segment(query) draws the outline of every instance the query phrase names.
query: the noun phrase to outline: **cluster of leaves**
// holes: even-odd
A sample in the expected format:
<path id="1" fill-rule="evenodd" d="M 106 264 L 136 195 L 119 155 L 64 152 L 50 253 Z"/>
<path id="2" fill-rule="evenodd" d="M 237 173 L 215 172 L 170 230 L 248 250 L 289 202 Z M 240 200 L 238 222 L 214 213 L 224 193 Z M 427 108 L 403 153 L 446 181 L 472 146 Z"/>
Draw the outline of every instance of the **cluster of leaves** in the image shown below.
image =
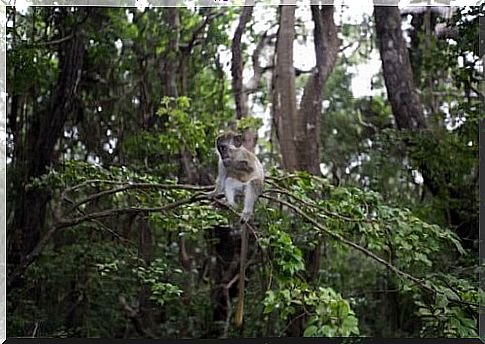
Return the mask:
<path id="1" fill-rule="evenodd" d="M 323 336 L 327 337 L 359 335 L 358 322 L 354 313 L 350 308 L 349 302 L 341 297 L 341 295 L 331 288 L 309 286 L 300 275 L 306 269 L 301 249 L 293 244 L 290 235 L 279 228 L 281 224 L 277 223 L 268 225 L 268 236 L 259 241 L 262 247 L 271 251 L 273 260 L 272 271 L 275 277 L 275 289 L 268 290 L 263 301 L 264 308 L 263 313 L 268 315 L 277 309 L 280 319 L 285 321 L 291 317 L 300 317 L 305 315 L 309 317 L 303 336 Z M 296 314 L 299 311 L 303 313 Z"/>
<path id="2" fill-rule="evenodd" d="M 390 207 L 379 194 L 354 187 L 335 187 L 323 179 L 303 173 L 287 175 L 272 170 L 265 195 L 272 195 L 265 204 L 258 203 L 254 221 L 258 224 L 256 247 L 263 256 L 258 260 L 263 270 L 248 266 L 248 289 L 254 288 L 256 275 L 267 281 L 266 288 L 252 290 L 249 308 L 257 307 L 259 313 L 246 314 L 248 324 L 256 323 L 263 313 L 265 322 L 275 322 L 275 334 L 281 335 L 296 318 L 305 317 L 305 336 L 346 336 L 360 334 L 358 319 L 366 309 L 362 307 L 364 301 L 342 295 L 350 295 L 358 288 L 375 286 L 376 281 L 364 279 L 367 270 L 371 276 L 385 276 L 387 268 L 374 258 L 380 257 L 404 273 L 391 276 L 401 295 L 411 297 L 416 314 L 421 317 L 423 335 L 442 333 L 451 336 L 470 336 L 477 332 L 470 324 L 478 317 L 474 305 L 481 295 L 472 280 L 439 269 L 466 254 L 455 234 L 449 230 L 423 222 L 406 209 Z M 202 201 L 202 204 L 188 203 L 164 213 L 152 212 L 149 218 L 156 244 L 155 256 L 149 265 L 139 258 L 133 247 L 110 231 L 105 231 L 107 224 L 85 222 L 61 231 L 27 272 L 30 281 L 36 285 L 50 285 L 62 294 L 60 287 L 66 283 L 62 278 L 83 273 L 83 287 L 75 283 L 77 289 L 89 301 L 86 305 L 94 315 L 89 321 L 103 315 L 96 303 L 106 304 L 104 311 L 116 313 L 115 320 L 123 314 L 105 303 L 118 304 L 117 295 L 126 295 L 128 300 L 134 300 L 138 284 L 150 288 L 150 301 L 173 315 L 163 326 L 166 335 L 180 335 L 182 318 L 192 311 L 192 336 L 202 335 L 201 324 L 196 324 L 210 303 L 210 281 L 199 280 L 198 300 L 179 306 L 179 296 L 186 297 L 197 290 L 182 289 L 182 285 L 201 273 L 202 263 L 210 254 L 211 243 L 206 241 L 206 232 L 216 225 L 229 225 L 235 219 Z M 36 182 L 60 191 L 90 180 L 100 180 L 75 189 L 72 202 L 113 188 L 112 182 L 174 185 L 174 190 L 133 188 L 98 199 L 95 204 L 83 207 L 84 212 L 97 211 L 101 207 L 154 207 L 186 199 L 193 193 L 189 190 L 177 189 L 173 181 L 136 173 L 125 168 L 104 169 L 90 164 L 71 161 L 60 170 L 54 170 Z M 328 274 L 334 269 L 328 265 L 333 259 L 323 263 L 315 282 L 307 283 L 305 276 L 306 264 L 303 251 L 323 240 L 338 252 L 340 263 L 345 265 L 337 279 Z M 182 270 L 178 258 L 180 249 L 177 238 L 181 236 L 198 247 L 193 271 Z M 44 309 L 39 303 L 39 311 L 46 323 L 45 333 L 57 333 L 64 326 L 49 317 L 50 306 Z M 18 319 L 28 308 L 28 297 L 11 320 L 15 331 L 25 331 Z M 90 335 L 108 334 L 109 323 L 103 330 L 90 322 L 81 324 L 80 328 L 90 328 Z M 98 282 L 113 296 L 97 302 L 100 292 Z M 120 227 L 115 231 L 122 233 L 124 215 L 120 221 L 110 221 L 109 227 Z M 362 260 L 363 251 L 347 244 L 351 242 L 372 253 Z M 406 277 L 406 272 L 424 282 L 420 285 Z M 360 263 L 354 267 L 350 261 L 359 256 Z M 55 242 L 65 242 L 57 249 Z M 202 294 L 206 298 L 201 305 Z"/>
<path id="3" fill-rule="evenodd" d="M 184 147 L 189 150 L 192 154 L 196 154 L 196 150 L 203 148 L 208 149 L 199 142 L 206 142 L 205 129 L 210 126 L 197 119 L 192 111 L 189 98 L 185 97 L 180 97 L 176 99 L 168 97 L 164 97 L 161 102 L 161 106 L 157 112 L 157 116 L 166 116 L 166 129 L 163 134 L 159 134 L 159 141 L 160 145 L 173 154 L 178 152 Z M 200 154 L 208 155 L 206 151 L 201 151 Z"/>
<path id="4" fill-rule="evenodd" d="M 335 187 L 318 178 L 302 174 L 297 176 L 280 178 L 279 186 L 290 192 L 292 201 L 302 210 L 320 224 L 319 228 L 312 228 L 318 236 L 332 240 L 332 246 L 338 243 L 341 259 L 348 261 L 362 252 L 352 252 L 348 244 L 340 239 L 349 240 L 385 260 L 405 274 L 395 274 L 392 280 L 402 298 L 412 297 L 416 314 L 420 316 L 425 303 L 429 309 L 446 301 L 446 306 L 438 320 L 422 318 L 423 330 L 422 334 L 431 335 L 443 333 L 442 328 L 447 327 L 446 336 L 468 336 L 472 333 L 476 333 L 476 327 L 467 326 L 477 320 L 477 306 L 481 293 L 477 287 L 477 280 L 464 276 L 457 281 L 458 276 L 448 273 L 447 266 L 451 266 L 457 259 L 466 260 L 473 257 L 462 246 L 458 237 L 453 231 L 422 221 L 408 209 L 393 207 L 387 204 L 378 193 L 351 187 Z M 376 281 L 369 281 L 364 278 L 366 269 L 370 274 L 385 275 L 385 270 L 381 264 L 375 264 L 376 258 L 365 253 L 373 264 L 360 263 L 354 268 L 363 270 L 357 272 L 349 266 L 338 269 L 340 281 L 336 281 L 329 276 L 321 280 L 344 289 L 343 293 L 352 294 L 352 289 L 365 286 L 368 282 L 367 288 L 376 285 Z M 302 231 L 309 231 L 308 227 L 303 226 L 304 230 L 292 232 L 293 241 L 304 247 L 311 245 L 315 238 Z M 353 285 L 356 272 L 363 278 L 359 285 L 351 288 L 347 285 Z M 433 278 L 432 274 L 442 269 L 441 278 Z M 285 227 L 299 220 L 291 217 Z M 409 280 L 408 273 L 422 282 Z M 292 266 L 298 266 L 296 261 Z"/>
<path id="5" fill-rule="evenodd" d="M 207 337 L 213 322 L 216 267 L 215 238 L 211 233 L 215 227 L 230 229 L 238 218 L 231 212 L 217 210 L 204 198 L 183 203 L 198 191 L 176 188 L 177 155 L 185 148 L 201 166 L 214 166 L 210 151 L 217 130 L 232 118 L 232 98 L 219 57 L 221 49 L 230 45 L 227 29 L 239 11 L 228 9 L 224 16 L 215 17 L 208 25 L 203 44 L 196 45 L 186 65 L 189 77 L 181 98 L 163 98 L 163 83 L 156 67 L 166 56 L 172 29 L 167 25 L 165 8 L 148 11 L 113 9 L 96 12 L 86 24 L 87 43 L 83 79 L 79 91 L 79 113 L 66 123 L 66 136 L 60 142 L 61 163 L 25 187 L 51 191 L 66 217 L 71 218 L 112 210 L 128 209 L 100 220 L 84 221 L 58 231 L 24 275 L 25 285 L 10 292 L 8 326 L 10 335 L 114 337 L 138 335 L 118 297 L 123 296 L 130 307 L 147 311 L 146 323 L 151 324 L 150 314 L 160 320 L 150 326 L 159 337 Z M 450 110 L 451 119 L 467 118 L 464 124 L 452 131 L 441 130 L 448 117 L 441 113 L 436 117 L 435 129 L 423 135 L 392 131 L 392 116 L 384 94 L 355 100 L 351 92 L 351 76 L 347 65 L 365 61 L 371 41 L 347 60 L 342 58 L 327 83 L 326 93 L 329 103 L 324 112 L 322 132 L 322 159 L 338 187 L 325 180 L 303 173 L 288 175 L 273 170 L 269 173 L 265 196 L 256 209 L 253 255 L 249 261 L 244 336 L 284 335 L 288 328 L 303 318 L 305 336 L 339 336 L 387 334 L 396 337 L 396 330 L 382 330 L 390 321 L 367 314 L 392 313 L 390 293 L 398 296 L 401 318 L 410 318 L 413 326 L 402 326 L 399 335 L 467 337 L 476 336 L 477 305 L 483 299 L 476 278 L 474 255 L 465 250 L 442 214 L 457 209 L 463 219 L 477 219 L 478 193 L 474 185 L 477 168 L 477 124 L 480 114 L 476 97 L 461 98 Z M 24 74 L 9 68 L 9 94 L 28 96 L 24 112 L 33 113 L 49 94 L 58 72 L 56 53 L 52 47 L 31 45 L 37 40 L 46 41 L 57 38 L 52 25 L 55 10 L 47 8 L 16 16 L 16 25 L 9 28 L 8 62 L 22 67 Z M 451 104 L 456 90 L 470 95 L 477 82 L 476 59 L 466 60 L 466 68 L 457 68 L 458 58 L 475 51 L 477 20 L 467 21 L 459 14 L 449 21 L 459 25 L 462 39 L 457 46 L 434 40 L 426 71 L 447 70 L 439 76 L 452 75 L 456 85 L 436 88 L 449 93 L 440 102 Z M 180 8 L 181 46 L 190 41 L 206 10 Z M 425 177 L 444 191 L 437 197 L 421 198 L 422 185 L 416 183 L 413 172 L 425 163 L 431 173 Z M 322 260 L 312 281 L 308 282 L 308 251 L 322 246 Z M 182 238 L 187 246 L 192 246 L 190 267 L 181 267 Z M 258 128 L 262 121 L 247 117 L 239 121 L 238 129 Z M 343 36 L 371 36 L 356 26 L 343 26 Z M 166 211 L 149 210 L 178 202 L 182 205 Z M 63 200 L 59 198 L 63 191 L 77 185 Z M 142 246 L 147 237 L 153 240 L 148 251 Z M 48 215 L 46 227 L 56 226 L 55 220 Z M 142 184 L 112 193 L 115 187 Z M 144 116 L 151 116 L 157 126 L 151 127 Z M 104 147 L 115 141 L 112 154 Z M 73 204 L 81 200 L 88 200 L 73 210 Z M 86 163 L 96 156 L 101 164 Z M 478 18 L 475 7 L 467 15 Z M 234 304 L 233 295 L 229 293 L 229 304 Z M 158 187 L 154 184 L 170 185 L 174 188 Z"/>

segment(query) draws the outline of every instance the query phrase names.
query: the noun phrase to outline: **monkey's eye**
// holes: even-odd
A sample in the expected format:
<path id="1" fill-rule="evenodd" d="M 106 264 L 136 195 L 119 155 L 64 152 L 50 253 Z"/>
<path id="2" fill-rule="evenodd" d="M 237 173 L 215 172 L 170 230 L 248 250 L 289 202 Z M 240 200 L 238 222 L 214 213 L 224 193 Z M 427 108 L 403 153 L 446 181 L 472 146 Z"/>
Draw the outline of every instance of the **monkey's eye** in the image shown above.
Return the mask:
<path id="1" fill-rule="evenodd" d="M 228 150 L 228 146 L 226 145 L 223 145 L 219 146 L 220 151 L 222 152 L 226 152 Z"/>

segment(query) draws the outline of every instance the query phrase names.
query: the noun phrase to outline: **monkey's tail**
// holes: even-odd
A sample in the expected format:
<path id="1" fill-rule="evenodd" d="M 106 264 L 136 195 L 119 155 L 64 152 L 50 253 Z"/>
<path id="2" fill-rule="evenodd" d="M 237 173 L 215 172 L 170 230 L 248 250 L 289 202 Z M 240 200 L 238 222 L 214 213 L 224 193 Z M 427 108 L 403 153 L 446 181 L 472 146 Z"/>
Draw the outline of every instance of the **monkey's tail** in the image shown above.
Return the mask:
<path id="1" fill-rule="evenodd" d="M 248 247 L 248 232 L 246 224 L 241 224 L 241 240 L 240 257 L 240 261 L 238 287 L 238 301 L 236 306 L 235 319 L 235 325 L 238 329 L 242 326 L 244 313 L 245 284 L 245 272 L 247 255 Z"/>

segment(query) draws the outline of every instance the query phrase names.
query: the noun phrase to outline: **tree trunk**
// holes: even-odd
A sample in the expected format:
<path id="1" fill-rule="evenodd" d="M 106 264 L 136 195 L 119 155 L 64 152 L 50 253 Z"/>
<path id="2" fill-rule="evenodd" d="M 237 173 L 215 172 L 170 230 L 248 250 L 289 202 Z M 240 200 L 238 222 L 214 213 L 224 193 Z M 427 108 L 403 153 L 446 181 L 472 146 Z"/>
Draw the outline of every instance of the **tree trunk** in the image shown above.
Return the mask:
<path id="1" fill-rule="evenodd" d="M 9 252 L 8 257 L 9 263 L 19 264 L 22 260 L 37 244 L 45 220 L 46 204 L 50 197 L 46 190 L 33 189 L 25 190 L 25 185 L 31 182 L 32 178 L 39 177 L 47 171 L 47 167 L 54 161 L 54 156 L 55 145 L 61 136 L 66 119 L 73 109 L 77 86 L 80 80 L 84 54 L 84 46 L 85 36 L 81 26 L 66 25 L 72 15 L 85 14 L 86 10 L 82 9 L 72 14 L 65 8 L 61 8 L 58 28 L 61 36 L 65 37 L 72 34 L 72 38 L 61 42 L 58 47 L 60 73 L 56 85 L 53 90 L 52 95 L 45 107 L 33 115 L 28 127 L 22 151 L 16 151 L 17 155 L 15 160 L 19 178 L 17 182 L 17 188 L 19 192 L 13 224 L 14 232 L 12 239 L 8 246 Z"/>
<path id="2" fill-rule="evenodd" d="M 240 242 L 230 227 L 216 226 L 208 233 L 209 240 L 212 244 L 210 247 L 211 257 L 215 257 L 215 263 L 211 263 L 211 278 L 213 282 L 212 293 L 213 310 L 212 319 L 214 327 L 209 330 L 208 338 L 219 338 L 227 336 L 227 330 L 229 325 L 232 306 L 231 301 L 237 294 L 237 283 L 232 283 L 232 285 L 228 285 L 238 273 L 238 261 Z"/>
<path id="3" fill-rule="evenodd" d="M 243 84 L 243 73 L 244 63 L 241 50 L 241 42 L 242 36 L 247 24 L 251 18 L 253 11 L 253 6 L 246 5 L 248 6 L 243 7 L 239 22 L 234 35 L 231 48 L 232 56 L 231 64 L 232 85 L 235 98 L 236 108 L 236 118 L 241 119 L 248 116 L 248 106 L 247 102 L 249 89 Z M 243 143 L 244 147 L 251 151 L 253 151 L 257 141 L 257 132 L 250 130 L 245 130 L 243 133 Z M 256 62 L 253 57 L 253 67 L 255 71 L 254 79 L 258 82 L 261 75 L 259 72 L 259 79 L 256 71 L 260 65 L 258 59 L 261 48 L 265 41 L 265 35 L 263 35 L 263 39 L 259 42 L 254 54 L 256 57 Z"/>
<path id="4" fill-rule="evenodd" d="M 401 19 L 399 10 L 397 6 L 375 6 L 374 12 L 376 29 L 379 50 L 382 62 L 384 78 L 388 96 L 398 129 L 421 129 L 426 128 L 426 124 L 421 104 L 415 86 L 406 44 L 401 29 Z"/>
<path id="5" fill-rule="evenodd" d="M 276 131 L 282 157 L 283 167 L 289 171 L 294 171 L 299 169 L 297 155 L 298 153 L 295 146 L 294 137 L 293 126 L 298 123 L 295 84 L 295 76 L 293 64 L 293 43 L 295 35 L 295 5 L 286 5 L 280 7 L 280 20 L 277 38 L 275 65 L 273 80 L 274 85 L 273 102 L 273 114 L 276 127 Z M 299 148 L 304 150 L 304 147 Z"/>
<path id="6" fill-rule="evenodd" d="M 177 77 L 178 61 L 180 37 L 180 24 L 179 9 L 175 7 L 170 7 L 166 9 L 167 13 L 167 21 L 169 26 L 173 28 L 173 32 L 167 48 L 167 58 L 165 62 L 164 70 L 165 82 L 165 92 L 167 96 L 174 97 L 178 97 L 177 82 L 176 83 Z"/>
<path id="7" fill-rule="evenodd" d="M 164 62 L 164 69 L 163 73 L 165 85 L 165 95 L 169 97 L 178 98 L 179 94 L 177 86 L 177 80 L 179 65 L 180 52 L 179 48 L 180 44 L 180 20 L 179 9 L 175 7 L 170 7 L 166 9 L 167 13 L 167 21 L 173 29 L 173 33 L 169 42 L 167 49 L 168 54 L 166 59 Z M 179 177 L 182 183 L 194 183 L 197 179 L 194 167 L 192 161 L 192 156 L 186 147 L 181 147 L 180 156 L 180 168 Z"/>
<path id="8" fill-rule="evenodd" d="M 237 28 L 236 29 L 231 46 L 232 58 L 231 72 L 233 92 L 235 97 L 236 109 L 236 117 L 239 119 L 247 116 L 248 114 L 247 95 L 246 95 L 243 83 L 243 68 L 244 64 L 242 59 L 241 44 L 242 35 L 248 22 L 251 18 L 253 10 L 253 6 L 245 6 L 242 10 Z"/>
<path id="9" fill-rule="evenodd" d="M 154 247 L 154 238 L 152 229 L 147 219 L 140 216 L 137 220 L 137 226 L 139 229 L 139 237 L 138 254 L 139 258 L 143 260 L 146 266 L 149 266 L 152 262 Z M 140 291 L 139 289 L 138 297 L 140 316 L 140 322 L 143 323 L 145 328 L 154 329 L 154 322 L 151 305 L 150 296 L 152 295 L 151 290 L 149 285 L 142 283 Z"/>
<path id="10" fill-rule="evenodd" d="M 320 133 L 323 90 L 325 83 L 334 67 L 338 54 L 339 40 L 337 36 L 337 30 L 333 18 L 334 11 L 333 6 L 320 6 L 311 5 L 312 17 L 315 24 L 314 36 L 316 60 L 316 65 L 305 87 L 300 107 L 297 111 L 295 88 L 295 76 L 293 64 L 294 16 L 294 8 L 287 6 L 281 7 L 280 24 L 278 36 L 274 77 L 274 94 L 273 98 L 274 118 L 277 129 L 277 135 L 283 160 L 283 167 L 289 171 L 304 170 L 316 175 L 320 175 Z"/>
<path id="11" fill-rule="evenodd" d="M 305 87 L 299 111 L 299 119 L 295 127 L 299 129 L 296 135 L 297 147 L 306 147 L 298 153 L 299 161 L 299 169 L 307 171 L 315 175 L 320 175 L 320 133 L 323 90 L 325 83 L 334 67 L 338 54 L 339 40 L 337 36 L 337 30 L 333 18 L 334 10 L 333 6 L 323 6 L 320 10 L 318 6 L 311 6 L 312 18 L 315 25 L 314 34 L 316 61 L 316 66 Z"/>
<path id="12" fill-rule="evenodd" d="M 300 106 L 297 111 L 295 88 L 295 75 L 293 63 L 294 19 L 294 6 L 281 6 L 280 23 L 277 43 L 275 69 L 273 79 L 274 86 L 273 111 L 277 135 L 283 160 L 283 167 L 289 171 L 302 170 L 315 175 L 320 175 L 320 133 L 323 91 L 325 83 L 334 67 L 338 54 L 339 40 L 337 36 L 337 30 L 333 18 L 334 11 L 333 6 L 321 6 L 311 5 L 312 18 L 315 25 L 314 34 L 316 61 L 316 65 L 305 86 Z M 317 276 L 320 266 L 321 246 L 319 243 L 314 249 L 304 250 L 305 262 L 308 280 L 311 280 Z M 290 320 L 289 335 L 294 336 L 301 336 L 305 327 L 306 317 L 300 317 Z"/>

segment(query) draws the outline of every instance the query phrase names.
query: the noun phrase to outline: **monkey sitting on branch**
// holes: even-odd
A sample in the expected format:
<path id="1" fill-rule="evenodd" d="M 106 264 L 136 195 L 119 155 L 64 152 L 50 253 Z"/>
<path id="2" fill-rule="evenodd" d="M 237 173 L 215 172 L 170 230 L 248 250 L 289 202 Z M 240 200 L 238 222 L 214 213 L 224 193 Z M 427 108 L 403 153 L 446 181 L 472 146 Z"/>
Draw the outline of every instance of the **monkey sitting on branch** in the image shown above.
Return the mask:
<path id="1" fill-rule="evenodd" d="M 229 206 L 235 207 L 235 197 L 238 195 L 244 195 L 244 206 L 240 221 L 242 223 L 246 223 L 252 215 L 255 203 L 257 199 L 262 192 L 264 183 L 264 173 L 262 165 L 256 155 L 247 149 L 242 144 L 242 135 L 231 131 L 218 135 L 216 142 L 216 150 L 219 158 L 218 165 L 218 173 L 215 190 L 207 194 L 211 199 L 223 192 Z"/>
<path id="2" fill-rule="evenodd" d="M 241 240 L 238 285 L 238 301 L 235 312 L 235 323 L 236 327 L 241 327 L 243 322 L 245 286 L 245 273 L 248 250 L 248 233 L 247 222 L 250 218 L 253 212 L 255 202 L 263 190 L 264 180 L 264 173 L 262 165 L 256 156 L 242 145 L 242 135 L 230 131 L 218 136 L 216 140 L 216 148 L 219 159 L 218 164 L 218 173 L 215 190 L 207 195 L 211 198 L 215 197 L 223 191 L 229 206 L 235 207 L 235 197 L 238 195 L 244 195 L 244 207 L 240 218 L 241 230 Z"/>

